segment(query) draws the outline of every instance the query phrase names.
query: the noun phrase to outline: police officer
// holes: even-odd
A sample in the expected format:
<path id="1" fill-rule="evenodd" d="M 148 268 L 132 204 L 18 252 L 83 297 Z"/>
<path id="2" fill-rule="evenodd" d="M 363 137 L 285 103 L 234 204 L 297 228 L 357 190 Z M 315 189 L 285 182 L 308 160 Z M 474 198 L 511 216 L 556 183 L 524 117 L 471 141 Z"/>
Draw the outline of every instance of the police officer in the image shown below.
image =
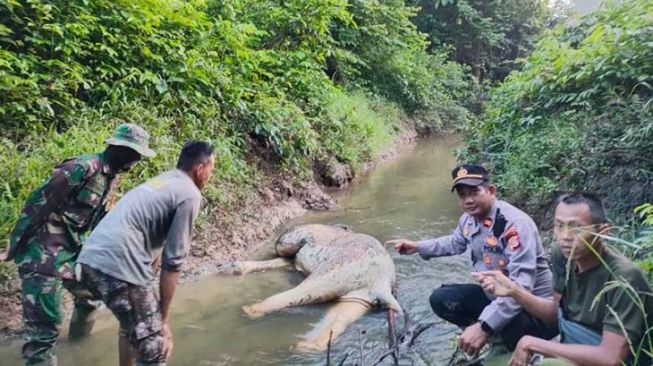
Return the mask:
<path id="1" fill-rule="evenodd" d="M 455 168 L 452 172 L 453 183 L 452 190 L 457 192 L 459 205 L 464 211 L 453 234 L 434 239 L 415 242 L 404 239 L 390 241 L 401 254 L 419 253 L 423 259 L 461 254 L 470 248 L 473 267 L 476 271 L 491 270 L 500 270 L 516 282 L 537 296 L 552 297 L 552 277 L 535 223 L 528 215 L 506 202 L 496 199 L 496 186 L 490 183 L 488 171 L 480 165 L 466 165 Z M 442 286 L 434 291 L 430 298 L 431 307 L 438 316 L 465 329 L 458 341 L 460 348 L 468 354 L 476 354 L 496 333 L 501 335 L 508 349 L 513 350 L 521 337 L 527 334 L 549 339 L 556 334 L 523 310 L 514 299 L 506 297 L 495 298 L 485 293 L 479 284 L 454 284 Z"/>
<path id="2" fill-rule="evenodd" d="M 84 290 L 74 279 L 73 270 L 74 262 L 79 254 L 85 235 L 96 225 L 106 212 L 106 205 L 117 184 L 116 176 L 131 169 L 143 156 L 149 157 L 155 154 L 148 146 L 149 135 L 141 127 L 131 124 L 121 124 L 106 142 L 109 146 L 101 153 L 87 154 L 66 160 L 56 167 L 46 181 L 30 194 L 11 233 L 8 250 L 0 256 L 1 260 L 14 260 L 18 267 L 22 285 L 23 320 L 26 341 L 21 352 L 27 365 L 57 365 L 54 349 L 59 334 L 62 317 L 60 305 L 64 287 L 75 296 L 75 308 L 70 328 L 70 337 L 88 334 L 93 326 L 92 315 L 99 302 L 93 301 L 89 292 Z"/>

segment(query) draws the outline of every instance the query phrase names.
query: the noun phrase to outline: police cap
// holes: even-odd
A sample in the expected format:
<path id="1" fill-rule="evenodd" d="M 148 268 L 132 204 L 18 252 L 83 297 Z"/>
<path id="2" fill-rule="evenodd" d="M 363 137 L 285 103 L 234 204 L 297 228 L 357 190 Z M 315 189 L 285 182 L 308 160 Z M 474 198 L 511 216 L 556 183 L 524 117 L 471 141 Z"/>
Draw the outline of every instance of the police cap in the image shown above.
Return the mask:
<path id="1" fill-rule="evenodd" d="M 483 167 L 479 165 L 469 164 L 464 164 L 455 168 L 452 172 L 453 184 L 450 191 L 453 191 L 458 185 L 478 186 L 485 183 L 489 183 L 489 174 L 487 170 Z"/>

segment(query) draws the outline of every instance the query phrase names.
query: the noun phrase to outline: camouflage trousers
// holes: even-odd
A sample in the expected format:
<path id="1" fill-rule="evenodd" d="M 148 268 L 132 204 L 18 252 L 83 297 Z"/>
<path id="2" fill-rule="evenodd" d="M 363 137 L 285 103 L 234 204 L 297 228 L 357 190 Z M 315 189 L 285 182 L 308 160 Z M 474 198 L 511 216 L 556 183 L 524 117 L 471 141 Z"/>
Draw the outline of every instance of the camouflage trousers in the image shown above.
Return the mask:
<path id="1" fill-rule="evenodd" d="M 132 349 L 136 352 L 138 365 L 166 365 L 163 350 L 162 318 L 159 304 L 152 287 L 137 286 L 115 278 L 82 263 L 81 281 L 96 297 L 101 299 L 117 318 L 120 325 L 120 336 L 128 340 Z"/>
<path id="2" fill-rule="evenodd" d="M 92 298 L 91 293 L 84 289 L 78 282 L 42 274 L 21 268 L 19 272 L 22 285 L 22 301 L 25 342 L 22 349 L 22 354 L 26 365 L 43 365 L 52 366 L 57 365 L 55 348 L 60 331 L 63 317 L 61 306 L 64 288 L 73 294 L 75 301 L 75 309 L 71 321 L 69 334 L 72 339 L 89 334 L 95 321 L 96 311 L 100 304 Z"/>

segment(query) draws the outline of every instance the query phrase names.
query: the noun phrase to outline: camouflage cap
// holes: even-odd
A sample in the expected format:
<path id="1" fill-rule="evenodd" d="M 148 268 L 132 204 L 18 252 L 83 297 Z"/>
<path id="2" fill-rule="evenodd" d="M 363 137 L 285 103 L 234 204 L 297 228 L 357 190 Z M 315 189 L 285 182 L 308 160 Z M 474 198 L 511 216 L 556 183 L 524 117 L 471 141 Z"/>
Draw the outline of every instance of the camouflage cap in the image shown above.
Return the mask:
<path id="1" fill-rule="evenodd" d="M 134 150 L 144 157 L 153 157 L 156 153 L 148 147 L 149 135 L 143 128 L 135 124 L 123 123 L 118 126 L 112 137 L 108 138 L 105 142 L 110 145 L 125 146 Z"/>

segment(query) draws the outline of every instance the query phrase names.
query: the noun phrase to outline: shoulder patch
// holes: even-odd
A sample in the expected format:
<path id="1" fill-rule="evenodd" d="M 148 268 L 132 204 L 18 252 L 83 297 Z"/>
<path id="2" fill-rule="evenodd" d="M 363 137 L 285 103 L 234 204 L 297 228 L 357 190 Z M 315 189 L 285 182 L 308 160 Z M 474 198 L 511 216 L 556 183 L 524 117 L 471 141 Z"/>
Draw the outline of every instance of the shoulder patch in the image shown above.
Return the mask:
<path id="1" fill-rule="evenodd" d="M 518 236 L 518 232 L 516 226 L 512 225 L 503 235 L 506 240 L 507 240 L 514 236 Z"/>
<path id="2" fill-rule="evenodd" d="M 158 177 L 155 177 L 144 183 L 143 186 L 154 190 L 158 190 L 162 188 L 167 185 L 166 181 Z"/>
<path id="3" fill-rule="evenodd" d="M 514 234 L 507 239 L 507 243 L 509 248 L 514 251 L 520 249 L 521 247 L 521 242 L 518 234 Z"/>

